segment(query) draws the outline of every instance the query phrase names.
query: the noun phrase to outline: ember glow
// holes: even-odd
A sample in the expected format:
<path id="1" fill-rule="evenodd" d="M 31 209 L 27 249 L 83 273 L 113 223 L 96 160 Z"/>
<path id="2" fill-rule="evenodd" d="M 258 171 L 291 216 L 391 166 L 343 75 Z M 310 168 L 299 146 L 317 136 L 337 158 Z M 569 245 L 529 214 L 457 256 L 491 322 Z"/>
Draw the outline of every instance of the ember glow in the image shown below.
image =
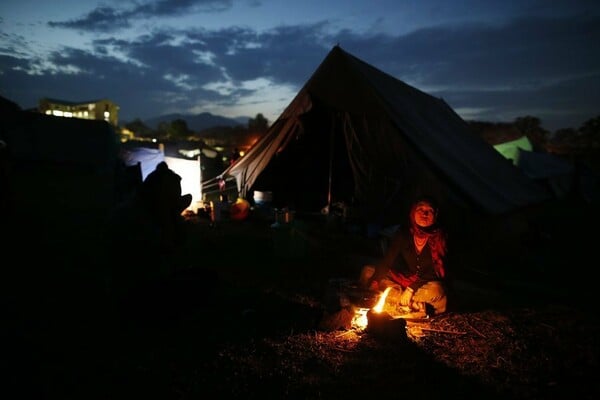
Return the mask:
<path id="1" fill-rule="evenodd" d="M 368 319 L 367 314 L 369 310 L 368 308 L 358 308 L 355 312 L 354 316 L 351 323 L 352 328 L 358 329 L 362 329 L 361 330 L 366 328 L 368 324 Z"/>

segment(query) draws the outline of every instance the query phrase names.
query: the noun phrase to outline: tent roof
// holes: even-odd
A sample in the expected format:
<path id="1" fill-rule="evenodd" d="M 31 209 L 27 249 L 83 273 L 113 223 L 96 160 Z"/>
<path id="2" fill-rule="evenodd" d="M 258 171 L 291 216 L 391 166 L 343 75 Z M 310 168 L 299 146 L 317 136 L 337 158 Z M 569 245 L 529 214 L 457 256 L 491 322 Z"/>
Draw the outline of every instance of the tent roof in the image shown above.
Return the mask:
<path id="1" fill-rule="evenodd" d="M 518 162 L 517 165 L 524 171 L 526 175 L 534 179 L 547 178 L 562 175 L 570 175 L 574 173 L 575 169 L 574 164 L 569 161 L 554 154 L 548 153 L 529 151 L 525 149 L 517 149 L 518 153 L 519 153 L 517 158 Z"/>
<path id="2" fill-rule="evenodd" d="M 20 112 L 16 122 L 12 123 L 2 134 L 10 149 L 11 154 L 15 159 L 42 162 L 55 162 L 67 164 L 114 168 L 117 156 L 117 137 L 112 126 L 105 121 L 89 120 L 84 119 L 59 117 L 30 112 Z"/>
<path id="3" fill-rule="evenodd" d="M 318 107 L 338 115 L 358 115 L 391 123 L 395 128 L 393 133 L 388 132 L 381 138 L 373 139 L 382 132 L 368 132 L 369 137 L 363 137 L 358 140 L 362 146 L 368 140 L 374 148 L 362 150 L 370 153 L 372 162 L 382 163 L 384 154 L 395 162 L 386 164 L 387 169 L 402 168 L 399 162 L 400 147 L 407 143 L 428 166 L 461 196 L 485 211 L 496 214 L 548 199 L 549 194 L 533 182 L 482 139 L 470 131 L 469 126 L 443 101 L 417 89 L 379 70 L 343 50 L 339 46 L 335 46 L 292 101 L 259 142 L 240 160 L 225 171 L 224 175 L 235 176 L 242 191 L 251 187 L 254 182 L 275 154 L 287 145 L 302 127 L 301 117 Z"/>

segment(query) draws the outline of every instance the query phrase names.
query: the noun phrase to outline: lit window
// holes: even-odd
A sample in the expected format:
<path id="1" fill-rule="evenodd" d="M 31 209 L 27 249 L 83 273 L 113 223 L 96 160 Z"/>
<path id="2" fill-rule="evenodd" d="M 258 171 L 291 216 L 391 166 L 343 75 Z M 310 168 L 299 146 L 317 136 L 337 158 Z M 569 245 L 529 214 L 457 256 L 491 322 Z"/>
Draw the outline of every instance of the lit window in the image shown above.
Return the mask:
<path id="1" fill-rule="evenodd" d="M 63 112 L 59 110 L 53 110 L 52 113 L 52 115 L 57 116 L 63 116 Z"/>
<path id="2" fill-rule="evenodd" d="M 45 113 L 47 115 L 51 115 L 52 114 L 52 110 L 46 110 Z"/>

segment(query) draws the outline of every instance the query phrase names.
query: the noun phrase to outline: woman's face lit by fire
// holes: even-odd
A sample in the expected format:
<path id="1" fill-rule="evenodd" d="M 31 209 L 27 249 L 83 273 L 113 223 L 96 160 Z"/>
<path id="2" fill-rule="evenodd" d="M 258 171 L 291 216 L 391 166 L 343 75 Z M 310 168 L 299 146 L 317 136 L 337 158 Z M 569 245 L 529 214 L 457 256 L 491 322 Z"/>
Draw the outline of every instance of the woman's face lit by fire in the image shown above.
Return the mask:
<path id="1" fill-rule="evenodd" d="M 426 228 L 432 225 L 435 221 L 436 215 L 436 211 L 430 203 L 426 201 L 419 201 L 413 209 L 413 215 L 412 217 L 416 224 L 421 227 Z"/>

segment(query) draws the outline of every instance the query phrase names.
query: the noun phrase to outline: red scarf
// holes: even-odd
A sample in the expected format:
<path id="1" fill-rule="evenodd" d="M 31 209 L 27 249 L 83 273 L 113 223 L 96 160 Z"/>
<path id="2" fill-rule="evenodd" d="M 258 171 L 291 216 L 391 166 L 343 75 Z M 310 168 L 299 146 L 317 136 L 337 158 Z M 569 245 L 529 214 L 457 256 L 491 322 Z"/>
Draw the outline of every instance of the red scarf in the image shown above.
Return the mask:
<path id="1" fill-rule="evenodd" d="M 411 227 L 410 231 L 412 235 L 422 238 L 427 237 L 427 241 L 426 245 L 430 248 L 435 271 L 437 276 L 444 279 L 445 273 L 445 269 L 443 259 L 447 250 L 445 233 L 437 226 L 437 209 L 436 212 L 436 222 L 430 226 L 425 228 L 417 225 L 414 218 L 417 202 L 410 211 L 410 217 Z"/>

